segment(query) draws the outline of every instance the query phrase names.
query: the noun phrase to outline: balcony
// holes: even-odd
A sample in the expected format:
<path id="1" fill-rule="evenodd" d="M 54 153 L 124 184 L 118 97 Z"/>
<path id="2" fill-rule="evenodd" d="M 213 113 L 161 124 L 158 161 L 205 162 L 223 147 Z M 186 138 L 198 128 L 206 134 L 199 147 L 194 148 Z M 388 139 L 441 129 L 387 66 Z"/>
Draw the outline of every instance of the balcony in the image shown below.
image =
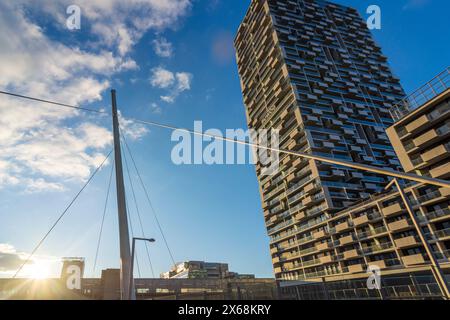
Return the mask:
<path id="1" fill-rule="evenodd" d="M 349 229 L 352 228 L 352 224 L 347 221 L 347 222 L 342 223 L 335 226 L 336 233 L 337 231 L 338 233 Z"/>
<path id="2" fill-rule="evenodd" d="M 324 230 L 321 230 L 312 234 L 314 239 L 320 239 L 328 235 L 328 232 Z"/>
<path id="3" fill-rule="evenodd" d="M 326 243 L 322 243 L 315 246 L 316 251 L 322 251 L 330 249 L 331 246 L 329 242 L 324 242 Z"/>
<path id="4" fill-rule="evenodd" d="M 394 240 L 395 243 L 398 248 L 405 248 L 417 246 L 421 244 L 417 238 L 418 237 L 413 236 L 409 236 L 407 237 L 406 237 Z"/>
<path id="5" fill-rule="evenodd" d="M 429 163 L 430 162 L 435 162 L 439 161 L 443 159 L 447 156 L 450 151 L 449 145 L 445 145 L 441 145 L 426 152 L 422 154 L 422 158 L 425 162 Z"/>
<path id="6" fill-rule="evenodd" d="M 448 209 L 440 209 L 435 211 L 429 212 L 428 211 L 425 215 L 427 219 L 432 220 L 448 216 L 450 216 L 450 208 L 446 208 Z"/>
<path id="7" fill-rule="evenodd" d="M 289 195 L 293 192 L 299 189 L 303 186 L 310 181 L 314 179 L 313 175 L 310 175 L 306 177 L 305 178 L 298 182 L 287 190 L 287 194 Z"/>
<path id="8" fill-rule="evenodd" d="M 434 234 L 436 235 L 434 236 L 440 240 L 444 240 L 442 239 L 450 237 L 450 228 L 446 229 L 438 230 L 436 230 Z"/>
<path id="9" fill-rule="evenodd" d="M 423 255 L 421 254 L 414 254 L 416 255 L 404 256 L 402 258 L 403 264 L 407 266 L 414 265 L 423 264 L 426 262 Z"/>
<path id="10" fill-rule="evenodd" d="M 408 152 L 414 149 L 416 149 L 416 146 L 413 141 L 411 141 L 407 143 L 404 146 L 406 151 Z"/>
<path id="11" fill-rule="evenodd" d="M 406 130 L 410 133 L 414 132 L 416 130 L 421 127 L 425 125 L 429 122 L 429 117 L 428 119 L 427 115 L 424 115 L 419 118 L 415 120 L 407 125 L 406 126 Z"/>
<path id="12" fill-rule="evenodd" d="M 333 258 L 330 254 L 329 256 L 324 256 L 319 258 L 321 264 L 332 263 L 334 259 Z"/>
<path id="13" fill-rule="evenodd" d="M 382 213 L 387 217 L 393 216 L 397 214 L 402 213 L 404 210 L 399 202 L 395 204 L 384 208 L 382 208 Z"/>
<path id="14" fill-rule="evenodd" d="M 296 221 L 300 221 L 304 219 L 306 216 L 304 212 L 301 212 L 299 213 L 294 217 Z"/>
<path id="15" fill-rule="evenodd" d="M 348 266 L 348 272 L 351 273 L 357 273 L 364 272 L 366 271 L 364 267 L 364 265 L 360 264 L 354 264 L 356 265 L 352 265 Z"/>
<path id="16" fill-rule="evenodd" d="M 341 245 L 345 245 L 351 243 L 355 241 L 352 235 L 348 235 L 350 236 L 343 237 L 339 239 L 340 246 Z"/>
<path id="17" fill-rule="evenodd" d="M 363 215 L 361 216 L 353 219 L 353 222 L 355 226 L 359 226 L 365 224 L 369 222 L 369 217 L 367 215 Z"/>
<path id="18" fill-rule="evenodd" d="M 426 143 L 428 143 L 440 136 L 439 135 L 434 129 L 431 130 L 413 140 L 415 146 L 420 147 Z"/>
<path id="19" fill-rule="evenodd" d="M 274 269 L 274 273 L 277 274 L 281 273 L 282 271 L 281 267 L 277 267 L 275 268 Z"/>
<path id="20" fill-rule="evenodd" d="M 302 250 L 300 250 L 299 254 L 303 256 L 306 255 L 310 254 L 316 251 L 316 248 L 314 247 L 309 247 L 309 248 Z"/>
<path id="21" fill-rule="evenodd" d="M 444 250 L 443 252 L 437 251 L 433 252 L 434 256 L 439 260 L 444 260 L 449 261 L 450 259 L 450 250 Z"/>
<path id="22" fill-rule="evenodd" d="M 303 267 L 306 267 L 319 264 L 324 263 L 319 259 L 313 259 L 309 260 L 303 262 Z"/>
<path id="23" fill-rule="evenodd" d="M 414 157 L 416 158 L 411 158 L 411 162 L 415 168 L 416 167 L 420 166 L 425 162 L 422 159 L 422 158 L 419 154 L 419 156 Z"/>
<path id="24" fill-rule="evenodd" d="M 440 188 L 439 191 L 442 197 L 446 197 L 446 198 L 450 197 L 450 188 Z"/>
<path id="25" fill-rule="evenodd" d="M 384 269 L 387 268 L 386 263 L 384 260 L 380 260 L 378 261 L 373 261 L 369 262 L 369 266 L 376 266 L 380 268 L 380 269 Z"/>
<path id="26" fill-rule="evenodd" d="M 369 266 L 370 265 L 378 266 L 381 269 L 383 269 L 391 267 L 400 265 L 400 261 L 399 260 L 395 258 L 396 259 L 390 259 L 374 261 L 369 262 Z"/>
<path id="27" fill-rule="evenodd" d="M 313 236 L 314 235 L 310 235 L 310 236 L 303 237 L 299 239 L 298 240 L 298 244 L 303 244 L 310 241 L 315 240 Z"/>
<path id="28" fill-rule="evenodd" d="M 396 232 L 408 229 L 412 227 L 412 226 L 408 220 L 404 219 L 397 221 L 388 224 L 389 229 L 394 232 Z"/>
<path id="29" fill-rule="evenodd" d="M 354 258 L 359 257 L 360 254 L 359 253 L 357 249 L 351 249 L 353 250 L 345 251 L 343 256 L 345 260 L 346 259 L 350 259 Z"/>
<path id="30" fill-rule="evenodd" d="M 384 243 L 363 248 L 363 252 L 366 254 L 371 254 L 386 250 L 391 249 L 393 249 L 393 247 L 391 243 L 389 241 L 388 243 Z"/>
<path id="31" fill-rule="evenodd" d="M 448 175 L 450 174 L 450 162 L 448 163 L 447 163 L 434 169 L 430 170 L 430 173 L 431 177 L 436 178 L 443 178 Z"/>
<path id="32" fill-rule="evenodd" d="M 441 192 L 440 194 L 439 190 L 434 190 L 436 191 L 428 192 L 425 194 L 418 197 L 417 202 L 422 204 L 429 201 L 436 199 L 441 197 Z"/>
<path id="33" fill-rule="evenodd" d="M 440 136 L 444 136 L 448 134 L 449 132 L 450 134 L 450 126 L 447 122 L 447 124 L 437 129 L 436 130 L 437 134 Z"/>
<path id="34" fill-rule="evenodd" d="M 357 238 L 360 240 L 363 240 L 368 238 L 372 236 L 375 236 L 381 234 L 388 232 L 387 231 L 386 227 L 383 226 L 376 229 L 360 233 L 357 234 Z"/>
<path id="35" fill-rule="evenodd" d="M 290 219 L 286 221 L 277 225 L 274 227 L 267 230 L 268 235 L 272 235 L 280 230 L 289 226 L 293 224 L 294 221 L 291 219 Z"/>

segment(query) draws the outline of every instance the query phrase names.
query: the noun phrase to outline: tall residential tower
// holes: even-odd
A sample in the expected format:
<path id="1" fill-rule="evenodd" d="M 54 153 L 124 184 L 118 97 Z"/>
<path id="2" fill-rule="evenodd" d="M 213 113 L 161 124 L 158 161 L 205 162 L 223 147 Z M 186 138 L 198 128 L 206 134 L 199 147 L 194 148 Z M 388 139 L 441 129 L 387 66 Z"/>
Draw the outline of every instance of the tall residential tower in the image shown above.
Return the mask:
<path id="1" fill-rule="evenodd" d="M 238 31 L 235 41 L 237 60 L 249 128 L 254 129 L 276 128 L 280 130 L 280 148 L 315 154 L 388 168 L 401 170 L 401 166 L 385 132 L 394 123 L 388 109 L 405 95 L 398 78 L 393 76 L 387 63 L 387 59 L 373 40 L 365 22 L 355 9 L 319 0 L 252 0 L 250 7 Z M 351 228 L 349 224 L 333 218 L 337 212 L 372 193 L 380 191 L 388 182 L 386 177 L 287 155 L 280 155 L 280 171 L 274 176 L 262 176 L 260 165 L 256 165 L 267 230 L 271 240 L 270 248 L 276 279 L 305 279 L 312 275 L 322 276 L 341 273 L 346 266 L 335 258 L 339 253 L 331 245 L 329 232 L 334 229 Z"/>

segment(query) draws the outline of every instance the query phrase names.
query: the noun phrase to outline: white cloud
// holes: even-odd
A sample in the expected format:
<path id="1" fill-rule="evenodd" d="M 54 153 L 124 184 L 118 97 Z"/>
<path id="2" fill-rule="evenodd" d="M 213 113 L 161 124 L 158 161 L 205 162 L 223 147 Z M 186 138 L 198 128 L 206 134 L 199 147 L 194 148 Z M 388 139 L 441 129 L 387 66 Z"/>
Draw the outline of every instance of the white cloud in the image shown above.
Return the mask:
<path id="1" fill-rule="evenodd" d="M 106 147 L 111 145 L 111 135 L 109 131 L 92 123 L 88 123 L 72 128 L 57 126 L 51 124 L 43 128 L 34 128 L 16 144 L 4 148 L 4 153 L 1 155 L 22 169 L 15 175 L 20 179 L 22 183 L 26 185 L 31 183 L 31 190 L 38 190 L 33 180 L 27 179 L 28 175 L 32 175 L 54 179 L 82 181 L 86 180 L 90 175 L 91 170 L 99 165 L 105 157 Z M 58 190 L 61 188 L 50 188 L 53 190 Z M 48 181 L 49 186 L 53 185 Z M 40 185 L 43 185 L 42 180 Z"/>
<path id="2" fill-rule="evenodd" d="M 152 113 L 157 114 L 161 114 L 162 112 L 162 108 L 156 103 L 151 103 L 150 107 L 152 112 Z"/>
<path id="3" fill-rule="evenodd" d="M 82 105 L 101 100 L 102 94 L 110 85 L 108 80 L 115 74 L 138 67 L 135 61 L 125 56 L 148 29 L 159 30 L 176 25 L 178 20 L 188 12 L 190 0 L 134 0 L 126 1 L 80 0 L 76 3 L 82 8 L 82 30 L 89 38 L 89 45 L 82 49 L 75 44 L 68 45 L 46 36 L 45 30 L 27 16 L 29 12 L 45 12 L 56 18 L 64 33 L 66 5 L 72 4 L 71 0 L 52 1 L 46 0 L 35 2 L 18 0 L 16 1 L 0 1 L 0 87 L 23 94 L 76 105 Z M 63 190 L 65 182 L 85 180 L 104 158 L 111 147 L 111 133 L 91 118 L 85 116 L 81 125 L 78 111 L 4 96 L 0 97 L 0 187 L 19 186 L 28 192 Z M 125 131 L 130 137 L 139 138 L 148 131 L 135 123 L 125 122 Z"/>
<path id="4" fill-rule="evenodd" d="M 18 178 L 11 174 L 12 170 L 17 170 L 10 162 L 6 161 L 0 159 L 0 189 L 5 185 L 16 185 L 20 183 L 20 181 Z"/>
<path id="5" fill-rule="evenodd" d="M 191 89 L 191 84 L 193 77 L 192 73 L 184 72 L 179 72 L 175 73 L 166 69 L 159 67 L 152 69 L 152 75 L 150 79 L 150 84 L 154 87 L 168 90 L 168 94 L 160 96 L 161 100 L 167 103 L 174 103 L 176 99 L 182 92 L 187 91 Z"/>
<path id="6" fill-rule="evenodd" d="M 180 93 L 181 92 L 192 89 L 191 88 L 191 84 L 192 76 L 190 73 L 183 72 L 175 74 L 178 81 L 177 89 Z"/>
<path id="7" fill-rule="evenodd" d="M 168 58 L 172 56 L 173 55 L 173 51 L 172 44 L 166 39 L 162 37 L 153 41 L 153 47 L 156 54 L 160 57 L 164 58 Z"/>
<path id="8" fill-rule="evenodd" d="M 185 72 L 179 72 L 181 73 L 176 73 L 175 78 L 176 76 L 176 84 L 171 90 L 169 95 L 161 96 L 162 100 L 168 103 L 174 103 L 177 97 L 182 93 L 191 89 L 191 84 L 193 77 L 193 75 L 189 73 Z"/>
<path id="9" fill-rule="evenodd" d="M 41 178 L 37 178 L 39 179 L 29 179 L 27 180 L 27 184 L 26 193 L 36 193 L 52 191 L 52 192 L 57 191 L 57 192 L 64 191 L 65 189 L 63 185 L 59 183 L 49 182 L 48 182 Z"/>
<path id="10" fill-rule="evenodd" d="M 162 88 L 167 88 L 171 86 L 172 86 L 175 81 L 175 77 L 173 73 L 173 72 L 167 70 L 161 67 L 156 68 L 152 69 L 152 74 L 150 80 L 150 82 L 153 87 Z"/>
<path id="11" fill-rule="evenodd" d="M 16 251 L 14 247 L 8 244 L 6 244 L 0 243 L 0 273 L 3 272 L 14 271 L 18 269 L 23 263 L 24 262 L 22 256 L 18 253 Z"/>
<path id="12" fill-rule="evenodd" d="M 119 110 L 119 117 L 120 127 L 121 133 L 132 140 L 138 140 L 144 136 L 149 132 L 148 128 L 144 125 L 140 123 L 138 123 L 133 120 L 122 117 L 122 116 Z"/>
<path id="13" fill-rule="evenodd" d="M 158 31 L 168 28 L 176 28 L 179 23 L 180 18 L 184 17 L 189 11 L 191 7 L 191 0 L 129 0 L 125 1 L 121 0 L 78 0 L 76 4 L 81 8 L 82 18 L 82 24 L 81 28 L 89 28 L 92 33 L 98 36 L 99 41 L 109 46 L 116 46 L 118 53 L 122 56 L 130 52 L 134 44 L 138 42 L 145 33 L 147 31 L 151 29 Z M 60 25 L 64 27 L 66 18 L 65 11 L 60 8 L 65 8 L 73 3 L 73 0 L 62 0 L 58 1 L 50 0 L 39 1 L 39 8 L 41 8 L 58 19 Z"/>
<path id="14" fill-rule="evenodd" d="M 167 103 L 174 103 L 175 101 L 175 97 L 171 95 L 166 95 L 168 96 L 160 96 L 161 100 Z"/>
<path id="15" fill-rule="evenodd" d="M 24 265 L 18 277 L 23 278 L 29 278 L 35 276 L 41 276 L 57 277 L 61 267 L 61 260 L 55 257 L 40 255 L 34 255 L 33 258 Z M 24 263 L 30 254 L 23 252 L 18 252 L 14 246 L 6 243 L 0 243 L 0 278 L 11 278 Z M 35 266 L 45 266 L 45 270 L 49 274 L 41 274 L 42 270 L 38 270 Z"/>

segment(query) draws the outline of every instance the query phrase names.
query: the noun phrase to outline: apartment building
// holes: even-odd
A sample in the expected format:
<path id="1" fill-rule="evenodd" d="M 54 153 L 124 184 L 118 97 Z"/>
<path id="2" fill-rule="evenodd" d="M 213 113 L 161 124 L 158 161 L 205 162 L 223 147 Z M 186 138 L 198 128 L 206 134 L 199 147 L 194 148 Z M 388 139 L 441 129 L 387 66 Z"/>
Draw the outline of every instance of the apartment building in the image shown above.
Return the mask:
<path id="1" fill-rule="evenodd" d="M 331 299 L 348 298 L 438 298 L 444 295 L 436 271 L 420 237 L 419 232 L 425 235 L 425 241 L 430 245 L 431 251 L 449 284 L 450 282 L 450 189 L 429 185 L 412 183 L 403 187 L 408 203 L 404 202 L 397 190 L 389 190 L 373 195 L 369 198 L 335 215 L 320 232 L 313 233 L 311 237 L 304 239 L 303 244 L 311 243 L 311 249 L 301 254 L 306 256 L 323 252 L 323 256 L 312 263 L 319 265 L 339 262 L 339 275 L 330 275 L 325 272 L 307 273 L 297 278 L 308 282 L 287 282 L 282 285 L 284 293 L 299 298 L 327 298 Z M 434 79 L 404 99 L 391 110 L 397 122 L 386 130 L 406 171 L 435 178 L 446 179 L 450 176 L 450 69 L 446 69 Z M 382 270 L 381 290 L 369 290 L 366 284 L 368 266 L 377 266 Z M 407 205 L 411 207 L 420 229 L 416 228 L 407 209 Z M 417 99 L 417 92 L 421 93 L 422 98 Z"/>
<path id="2" fill-rule="evenodd" d="M 364 20 L 355 9 L 319 0 L 253 0 L 239 29 L 235 41 L 236 55 L 248 125 L 252 129 L 280 129 L 280 148 L 352 161 L 401 171 L 401 166 L 384 129 L 394 124 L 389 110 L 405 95 L 398 78 L 392 75 L 386 58 L 372 38 Z M 337 213 L 376 192 L 380 192 L 388 182 L 387 177 L 287 155 L 280 155 L 280 169 L 276 175 L 263 176 L 261 164 L 256 165 L 266 226 L 271 241 L 270 248 L 276 279 L 304 279 L 313 276 L 340 274 L 345 270 L 356 271 L 357 266 L 335 259 L 343 252 L 331 246 L 337 240 L 331 237 L 328 228 L 344 231 L 352 229 L 343 216 L 337 217 Z"/>
<path id="3" fill-rule="evenodd" d="M 449 141 L 450 131 L 450 94 L 447 89 L 450 85 L 450 67 L 449 67 L 425 85 L 406 98 L 394 108 L 392 114 L 398 121 L 386 131 L 389 137 L 403 167 L 406 171 L 434 178 L 448 179 L 450 176 L 450 145 Z"/>

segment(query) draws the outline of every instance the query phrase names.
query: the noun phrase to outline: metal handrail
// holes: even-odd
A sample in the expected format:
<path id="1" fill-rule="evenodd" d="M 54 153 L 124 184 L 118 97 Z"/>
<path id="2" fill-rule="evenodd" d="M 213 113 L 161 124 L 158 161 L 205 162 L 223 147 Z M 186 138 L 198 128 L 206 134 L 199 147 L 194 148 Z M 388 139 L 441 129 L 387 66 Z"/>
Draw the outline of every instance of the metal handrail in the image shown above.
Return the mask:
<path id="1" fill-rule="evenodd" d="M 447 68 L 431 80 L 421 87 L 409 95 L 404 98 L 390 109 L 390 113 L 395 120 L 398 121 L 404 117 L 412 111 L 420 107 L 424 104 L 437 96 L 442 93 L 450 87 L 450 67 Z"/>

